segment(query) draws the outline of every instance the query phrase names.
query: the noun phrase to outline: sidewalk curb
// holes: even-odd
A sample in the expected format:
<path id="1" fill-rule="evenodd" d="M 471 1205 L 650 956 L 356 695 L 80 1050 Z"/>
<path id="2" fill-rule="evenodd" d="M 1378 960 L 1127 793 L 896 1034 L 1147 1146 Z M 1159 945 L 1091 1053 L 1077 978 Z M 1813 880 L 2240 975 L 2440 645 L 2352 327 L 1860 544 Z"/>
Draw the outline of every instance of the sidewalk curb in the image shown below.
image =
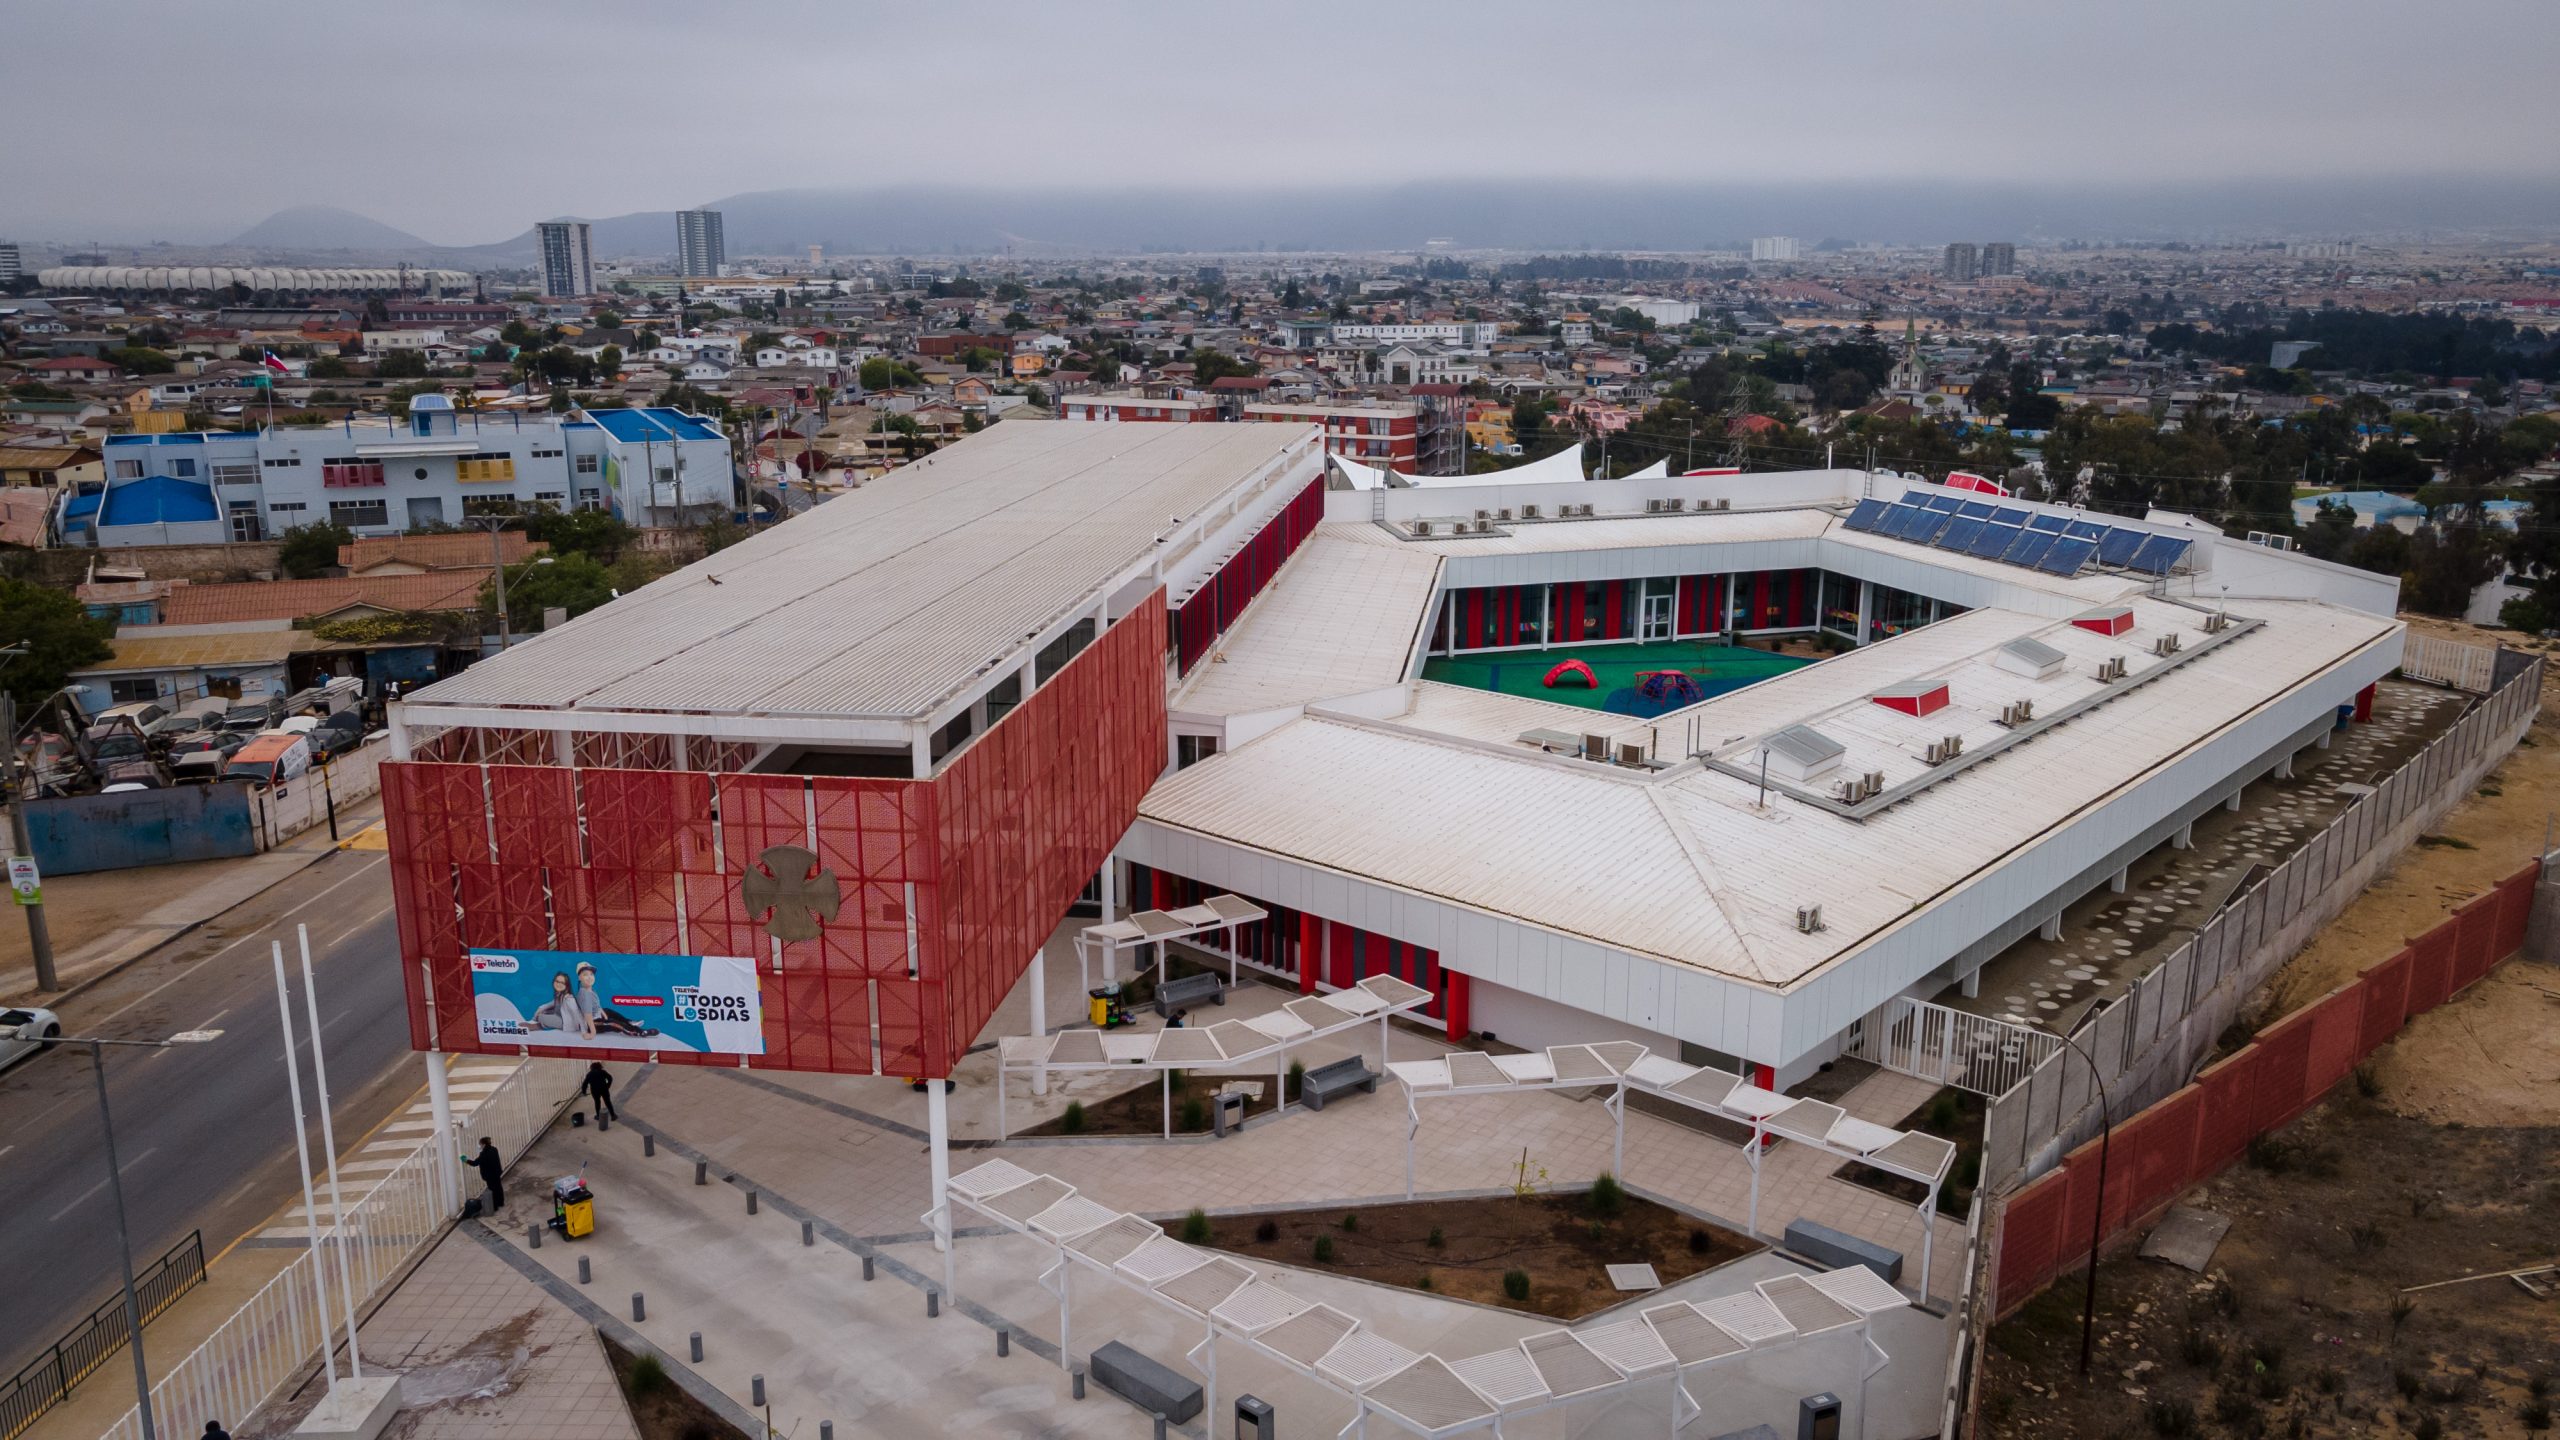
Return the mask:
<path id="1" fill-rule="evenodd" d="M 279 875 L 267 885 L 247 895 L 222 910 L 186 923 L 143 949 L 55 993 L 30 989 L 17 992 L 9 998 L 43 1003 L 44 1008 L 56 1008 L 78 998 L 123 973 L 213 921 L 259 899 L 277 887 L 300 876 L 326 858 L 343 852 L 334 845 L 311 852 L 311 859 Z"/>

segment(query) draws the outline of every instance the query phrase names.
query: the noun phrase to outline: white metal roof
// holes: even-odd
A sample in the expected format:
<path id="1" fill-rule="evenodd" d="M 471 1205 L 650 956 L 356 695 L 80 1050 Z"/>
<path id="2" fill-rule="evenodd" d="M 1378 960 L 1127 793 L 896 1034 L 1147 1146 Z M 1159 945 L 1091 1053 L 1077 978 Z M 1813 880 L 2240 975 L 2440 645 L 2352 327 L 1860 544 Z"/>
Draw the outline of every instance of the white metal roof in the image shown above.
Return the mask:
<path id="1" fill-rule="evenodd" d="M 1891 787 L 1929 770 L 1918 751 L 1948 732 L 1993 752 L 1861 821 L 1785 797 L 1760 810 L 1752 781 L 1689 763 L 1658 773 L 1547 755 L 1498 735 L 1459 737 L 1404 721 L 1372 722 L 1320 711 L 1159 782 L 1142 805 L 1142 819 L 1610 946 L 1777 989 L 1792 986 L 2332 664 L 2393 634 L 2396 621 L 2311 603 L 2260 601 L 2242 613 L 2260 628 L 2170 665 L 2149 654 L 2154 637 L 2182 624 L 2196 645 L 2200 612 L 2146 599 L 2136 631 L 2110 639 L 2049 618 L 1976 611 L 1645 723 L 1579 710 L 1574 714 L 1660 734 L 1664 759 L 1679 759 L 1690 713 L 1699 715 L 1701 744 L 1737 755 L 1786 725 L 1809 722 L 1847 747 L 1845 774 L 1883 770 Z M 2001 705 L 2031 695 L 2045 714 L 2098 690 L 2097 660 L 2123 655 L 2130 675 L 2102 705 L 2002 750 Z M 1922 720 L 1868 702 L 1881 683 L 1944 675 L 1954 703 Z M 2041 682 L 1992 668 L 1989 655 L 2027 633 L 2071 656 L 2061 673 Z M 1799 933 L 1796 908 L 1823 905 L 1827 929 Z M 1446 687 L 1420 687 L 1441 712 Z"/>
<path id="2" fill-rule="evenodd" d="M 1379 547 L 1348 543 L 1334 527 L 1320 527 L 1257 600 L 1245 620 L 1222 639 L 1211 656 L 1195 668 L 1169 706 L 1176 713 L 1219 716 L 1295 705 L 1393 685 L 1402 681 L 1441 563 L 1427 546 Z"/>
<path id="3" fill-rule="evenodd" d="M 694 564 L 410 697 L 424 719 L 440 704 L 808 716 L 917 717 L 1077 607 L 1099 587 L 1150 559 L 1157 537 L 1206 510 L 1313 434 L 1309 427 L 1276 425 L 1123 426 L 1000 424 Z"/>

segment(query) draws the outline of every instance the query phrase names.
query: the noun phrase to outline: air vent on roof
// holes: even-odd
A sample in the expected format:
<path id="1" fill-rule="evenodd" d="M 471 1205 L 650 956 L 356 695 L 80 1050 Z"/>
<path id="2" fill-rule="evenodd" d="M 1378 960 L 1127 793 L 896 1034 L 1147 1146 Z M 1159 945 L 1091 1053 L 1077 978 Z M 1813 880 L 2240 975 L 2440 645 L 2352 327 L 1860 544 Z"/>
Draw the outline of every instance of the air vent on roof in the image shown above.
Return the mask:
<path id="1" fill-rule="evenodd" d="M 1779 731 L 1764 740 L 1763 748 L 1771 773 L 1789 781 L 1802 782 L 1818 779 L 1838 768 L 1847 751 L 1840 743 L 1808 726 L 1793 725 Z"/>
<path id="2" fill-rule="evenodd" d="M 1822 917 L 1821 906 L 1817 905 L 1799 907 L 1796 912 L 1796 927 L 1799 932 L 1809 934 L 1822 932 L 1826 927 Z"/>
<path id="3" fill-rule="evenodd" d="M 2124 678 L 2127 672 L 2126 662 L 2124 656 L 2119 655 L 2110 657 L 2101 663 L 2095 673 L 2095 679 L 2101 683 L 2111 683 Z"/>
<path id="4" fill-rule="evenodd" d="M 1992 657 L 1995 668 L 2034 679 L 2048 679 L 2063 667 L 2067 658 L 2059 649 L 2032 638 L 2022 637 L 2002 646 Z"/>
<path id="5" fill-rule="evenodd" d="M 2075 626 L 2109 637 L 2120 635 L 2134 628 L 2135 618 L 2131 606 L 2111 605 L 2094 608 L 2073 617 L 2071 623 Z"/>
<path id="6" fill-rule="evenodd" d="M 1946 707 L 1950 702 L 1949 688 L 1945 681 L 1924 679 L 1905 682 L 1882 689 L 1870 697 L 1873 703 L 1898 712 L 1916 717 L 1924 717 Z"/>

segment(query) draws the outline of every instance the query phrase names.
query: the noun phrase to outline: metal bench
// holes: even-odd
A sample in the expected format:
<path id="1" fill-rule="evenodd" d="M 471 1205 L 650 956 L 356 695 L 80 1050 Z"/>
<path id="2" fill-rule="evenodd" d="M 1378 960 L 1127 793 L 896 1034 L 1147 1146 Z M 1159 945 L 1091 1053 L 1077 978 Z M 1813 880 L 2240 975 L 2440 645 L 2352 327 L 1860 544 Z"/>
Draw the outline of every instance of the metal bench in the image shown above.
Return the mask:
<path id="1" fill-rule="evenodd" d="M 1172 1011 L 1205 1000 L 1223 1007 L 1223 981 L 1211 971 L 1178 978 L 1160 981 L 1156 987 L 1154 1003 L 1160 1017 L 1170 1018 Z"/>
<path id="2" fill-rule="evenodd" d="M 1327 1101 L 1334 1096 L 1355 1090 L 1375 1094 L 1379 1076 L 1367 1069 L 1361 1057 L 1352 1056 L 1306 1071 L 1301 1080 L 1300 1101 L 1310 1109 L 1321 1110 Z"/>
<path id="3" fill-rule="evenodd" d="M 1827 1269 L 1839 1269 L 1862 1264 L 1889 1282 L 1898 1282 L 1905 1262 L 1902 1253 L 1847 1234 L 1818 1223 L 1798 1218 L 1785 1227 L 1781 1241 L 1785 1249 L 1822 1265 Z"/>
<path id="4" fill-rule="evenodd" d="M 1170 1368 L 1118 1341 L 1091 1352 L 1088 1371 L 1096 1382 L 1133 1403 L 1142 1412 L 1160 1414 L 1174 1424 L 1184 1423 L 1198 1415 L 1203 1407 L 1203 1387 Z"/>

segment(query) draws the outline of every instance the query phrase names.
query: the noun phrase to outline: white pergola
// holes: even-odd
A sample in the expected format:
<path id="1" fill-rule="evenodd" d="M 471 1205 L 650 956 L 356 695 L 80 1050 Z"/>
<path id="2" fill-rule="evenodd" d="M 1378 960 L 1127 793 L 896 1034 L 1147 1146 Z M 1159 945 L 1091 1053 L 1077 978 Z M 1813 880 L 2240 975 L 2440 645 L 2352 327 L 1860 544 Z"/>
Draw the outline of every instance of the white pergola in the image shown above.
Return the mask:
<path id="1" fill-rule="evenodd" d="M 1656 1056 L 1634 1041 L 1549 1046 L 1545 1051 L 1496 1056 L 1463 1050 L 1435 1059 L 1389 1063 L 1387 1069 L 1403 1089 L 1407 1106 L 1406 1195 L 1415 1195 L 1414 1156 L 1423 1099 L 1550 1090 L 1610 1089 L 1606 1104 L 1615 1124 L 1613 1173 L 1624 1180 L 1625 1100 L 1630 1088 L 1752 1128 L 1746 1155 L 1752 1173 L 1748 1230 L 1758 1234 L 1761 1156 L 1772 1139 L 1783 1139 L 1920 1183 L 1927 1191 L 1917 1210 L 1922 1236 L 1918 1291 L 1922 1304 L 1928 1301 L 1937 1194 L 1958 1150 L 1952 1142 L 1915 1131 L 1904 1131 L 1863 1121 L 1824 1101 L 1789 1097 L 1749 1083 L 1736 1074 Z"/>
<path id="2" fill-rule="evenodd" d="M 1647 1384 L 1664 1383 L 1670 1436 L 1704 1412 L 1688 1386 L 1692 1376 L 1748 1355 L 1854 1329 L 1860 1343 L 1858 1434 L 1865 1433 L 1867 1383 L 1890 1359 L 1872 1337 L 1873 1318 L 1910 1302 L 1864 1266 L 1808 1275 L 1788 1274 L 1706 1302 L 1663 1302 L 1632 1317 L 1582 1330 L 1547 1328 L 1500 1349 L 1452 1361 L 1411 1350 L 1336 1308 L 1299 1297 L 1238 1259 L 1174 1240 L 1157 1223 L 1092 1201 L 1063 1181 L 994 1160 L 949 1180 L 951 1196 L 1011 1232 L 1040 1240 L 1055 1256 L 1037 1282 L 1059 1300 L 1060 1365 L 1071 1364 L 1073 1278 L 1080 1271 L 1096 1272 L 1199 1325 L 1204 1338 L 1185 1354 L 1205 1371 L 1204 1416 L 1218 1422 L 1218 1344 L 1240 1345 L 1353 1402 L 1355 1415 L 1338 1434 L 1365 1436 L 1373 1413 L 1420 1437 L 1444 1437 L 1485 1430 L 1499 1437 L 1506 1422 L 1573 1402 L 1617 1398 Z"/>
<path id="3" fill-rule="evenodd" d="M 1286 1062 L 1290 1052 L 1305 1043 L 1343 1033 L 1374 1020 L 1381 1036 L 1380 1064 L 1387 1064 L 1388 1021 L 1394 1016 L 1418 1010 L 1433 998 L 1430 991 L 1390 976 L 1371 976 L 1346 989 L 1299 997 L 1268 1013 L 1201 1027 L 1184 1026 L 1124 1034 L 1081 1028 L 1040 1035 L 1002 1037 L 998 1046 L 999 1138 L 1009 1138 L 1006 1105 L 1008 1073 L 1031 1071 L 1037 1088 L 1051 1070 L 1157 1070 L 1166 1102 L 1165 1135 L 1170 1138 L 1169 1088 L 1172 1070 L 1225 1068 L 1267 1061 L 1275 1062 L 1275 1108 L 1285 1108 Z"/>
<path id="4" fill-rule="evenodd" d="M 1229 953 L 1231 986 L 1238 978 L 1233 929 L 1268 917 L 1268 911 L 1229 893 L 1207 896 L 1200 904 L 1169 910 L 1142 910 L 1125 917 L 1085 927 L 1075 937 L 1082 991 L 1091 988 L 1090 964 L 1093 958 L 1101 958 L 1105 980 L 1116 978 L 1118 953 L 1124 949 L 1154 945 L 1160 966 L 1163 942 L 1226 930 L 1226 949 Z"/>

